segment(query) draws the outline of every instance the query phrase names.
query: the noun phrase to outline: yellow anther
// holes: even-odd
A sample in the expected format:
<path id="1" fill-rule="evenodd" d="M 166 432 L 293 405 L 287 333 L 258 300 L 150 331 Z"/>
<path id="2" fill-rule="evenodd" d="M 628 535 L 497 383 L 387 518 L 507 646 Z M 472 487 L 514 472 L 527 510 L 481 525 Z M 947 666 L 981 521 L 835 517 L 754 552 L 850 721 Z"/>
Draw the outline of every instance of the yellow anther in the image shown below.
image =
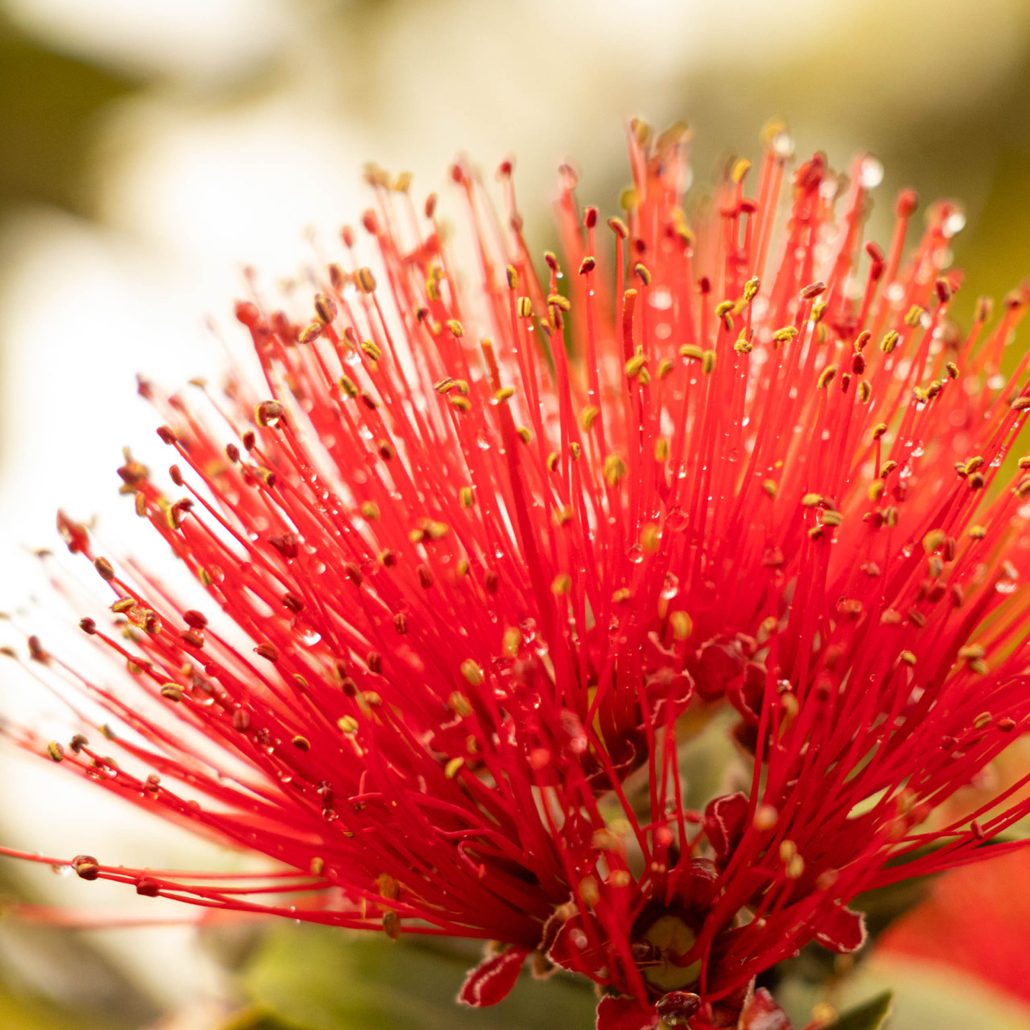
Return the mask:
<path id="1" fill-rule="evenodd" d="M 669 621 L 672 631 L 674 639 L 678 641 L 683 641 L 689 638 L 693 629 L 692 619 L 687 612 L 680 610 L 669 613 Z"/>
<path id="2" fill-rule="evenodd" d="M 644 286 L 650 285 L 652 278 L 650 271 L 643 263 L 638 262 L 633 265 L 633 270 Z"/>
<path id="3" fill-rule="evenodd" d="M 481 685 L 484 679 L 482 671 L 480 667 L 473 659 L 470 658 L 463 661 L 460 666 L 460 671 L 464 678 L 474 687 Z"/>
<path id="4" fill-rule="evenodd" d="M 641 529 L 640 542 L 645 553 L 653 553 L 657 551 L 660 545 L 661 536 L 658 526 L 654 523 L 648 523 Z"/>
<path id="5" fill-rule="evenodd" d="M 604 461 L 603 473 L 606 481 L 610 487 L 614 487 L 625 477 L 628 472 L 628 467 L 622 457 L 617 454 L 609 454 Z"/>
<path id="6" fill-rule="evenodd" d="M 738 158 L 734 164 L 731 173 L 731 179 L 736 184 L 740 184 L 747 174 L 751 167 L 751 161 L 745 158 Z"/>
<path id="7" fill-rule="evenodd" d="M 502 650 L 505 655 L 509 657 L 516 657 L 521 647 L 522 641 L 522 632 L 516 627 L 509 627 L 504 630 L 502 641 Z"/>
<path id="8" fill-rule="evenodd" d="M 470 702 L 466 696 L 459 691 L 454 691 L 449 695 L 446 706 L 460 718 L 464 718 L 472 715 L 474 710 Z M 468 681 L 474 685 L 479 685 L 471 679 Z M 464 662 L 462 668 L 462 672 L 465 673 Z"/>
<path id="9" fill-rule="evenodd" d="M 642 349 L 638 347 L 636 354 L 625 363 L 625 372 L 628 378 L 633 378 L 637 377 L 647 364 L 648 358 L 643 354 Z"/>

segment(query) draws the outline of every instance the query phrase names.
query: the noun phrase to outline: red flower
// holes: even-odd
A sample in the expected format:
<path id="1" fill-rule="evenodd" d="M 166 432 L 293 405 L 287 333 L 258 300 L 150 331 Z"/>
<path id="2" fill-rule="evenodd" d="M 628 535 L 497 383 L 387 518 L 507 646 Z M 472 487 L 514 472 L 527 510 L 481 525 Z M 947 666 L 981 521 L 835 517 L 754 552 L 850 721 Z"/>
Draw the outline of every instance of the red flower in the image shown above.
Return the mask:
<path id="1" fill-rule="evenodd" d="M 376 205 L 361 220 L 377 249 L 378 273 L 360 263 L 352 230 L 343 230 L 346 260 L 317 273 L 313 321 L 250 300 L 236 306 L 265 374 L 260 391 L 237 375 L 208 415 L 143 383 L 140 390 L 163 411 L 177 501 L 131 458 L 120 470 L 124 491 L 207 592 L 203 601 L 181 600 L 141 566 L 94 557 L 87 531 L 62 515 L 59 526 L 70 549 L 91 559 L 113 593 L 113 619 L 84 618 L 82 628 L 129 668 L 112 686 L 79 679 L 37 644 L 33 655 L 85 689 L 116 718 L 117 762 L 79 736 L 49 755 L 137 804 L 283 864 L 263 885 L 131 869 L 79 855 L 76 871 L 201 906 L 278 913 L 337 925 L 493 939 L 501 945 L 465 982 L 463 1001 L 488 1005 L 508 993 L 526 957 L 583 973 L 607 990 L 598 1019 L 611 1030 L 680 1022 L 699 1027 L 755 1024 L 767 996 L 747 1001 L 754 976 L 813 939 L 839 952 L 862 946 L 862 918 L 845 906 L 862 891 L 969 860 L 1029 807 L 1006 793 L 953 826 L 928 823 L 931 812 L 996 757 L 1030 717 L 1024 638 L 1029 476 L 1001 470 L 1030 405 L 1023 381 L 1029 354 L 1008 382 L 998 372 L 1025 297 L 1013 295 L 983 342 L 991 305 L 981 302 L 968 335 L 947 317 L 960 275 L 942 276 L 960 213 L 939 203 L 910 260 L 902 252 L 916 196 L 903 192 L 888 253 L 860 240 L 877 163 L 864 157 L 845 181 L 817 155 L 793 173 L 791 212 L 781 232 L 776 220 L 790 147 L 783 131 L 770 132 L 752 197 L 744 192 L 749 163 L 737 161 L 690 224 L 680 202 L 686 167 L 682 132 L 652 138 L 635 124 L 627 222 L 613 217 L 614 293 L 594 208 L 578 211 L 573 172 L 563 168 L 558 218 L 569 277 L 551 253 L 541 282 L 523 240 L 507 163 L 499 173 L 510 214 L 500 226 L 474 173 L 455 166 L 478 258 L 474 285 L 458 275 L 429 200 L 418 218 L 405 183 L 371 173 Z M 753 770 L 748 790 L 713 799 L 703 813 L 685 808 L 677 761 L 684 709 L 724 697 L 741 713 L 736 737 Z"/>
<path id="2" fill-rule="evenodd" d="M 986 867 L 956 869 L 935 883 L 928 899 L 897 921 L 877 941 L 877 954 L 887 962 L 911 959 L 949 972 L 952 967 L 1003 994 L 1006 999 L 1022 1004 L 1024 1012 L 1030 1011 L 1030 958 L 1024 945 L 1030 910 L 1030 900 L 1024 890 L 1030 879 L 1030 852 L 1023 850 L 990 862 Z"/>

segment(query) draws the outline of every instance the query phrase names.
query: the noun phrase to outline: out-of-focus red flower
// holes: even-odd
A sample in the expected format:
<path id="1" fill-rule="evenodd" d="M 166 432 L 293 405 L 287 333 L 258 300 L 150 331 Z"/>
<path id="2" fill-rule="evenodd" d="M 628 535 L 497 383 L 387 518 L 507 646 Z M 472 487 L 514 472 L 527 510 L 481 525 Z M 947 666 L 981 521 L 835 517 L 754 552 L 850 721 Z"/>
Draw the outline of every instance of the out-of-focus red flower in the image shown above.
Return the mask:
<path id="1" fill-rule="evenodd" d="M 1030 855 L 1025 850 L 1006 855 L 982 865 L 954 870 L 934 884 L 930 898 L 900 919 L 879 938 L 876 952 L 888 958 L 893 954 L 907 956 L 961 970 L 1001 989 L 1030 1007 L 1030 955 L 1026 947 L 1026 929 L 1030 922 L 1030 894 L 1025 887 L 1030 881 Z"/>
<path id="2" fill-rule="evenodd" d="M 602 986 L 601 1027 L 784 1025 L 766 994 L 752 995 L 754 976 L 814 940 L 843 953 L 862 946 L 862 918 L 846 906 L 859 892 L 969 860 L 1029 807 L 1004 791 L 948 825 L 923 822 L 1028 727 L 1030 693 L 1024 644 L 1030 475 L 1001 471 L 1029 409 L 1024 359 L 1008 381 L 998 371 L 1026 298 L 1009 296 L 993 329 L 987 301 L 965 335 L 947 316 L 961 276 L 944 272 L 961 215 L 950 203 L 932 206 L 922 238 L 903 259 L 915 194 L 902 193 L 890 247 L 862 244 L 862 225 L 880 166 L 866 156 L 845 180 L 818 154 L 787 177 L 789 138 L 771 130 L 750 196 L 746 160 L 729 166 L 710 203 L 685 212 L 685 137 L 633 125 L 626 220 L 578 208 L 574 173 L 564 168 L 558 210 L 564 258 L 546 254 L 540 279 L 522 235 L 507 163 L 499 171 L 508 214 L 500 222 L 472 170 L 453 167 L 476 247 L 475 274 L 459 275 L 437 219 L 434 196 L 417 212 L 407 182 L 370 172 L 376 203 L 361 219 L 379 271 L 366 264 L 348 227 L 341 261 L 314 272 L 314 313 L 275 309 L 258 295 L 236 306 L 265 374 L 260 387 L 236 375 L 208 412 L 142 384 L 167 421 L 158 433 L 174 453 L 173 494 L 131 458 L 119 470 L 124 492 L 206 591 L 203 601 L 180 600 L 141 564 L 98 556 L 84 527 L 61 515 L 66 544 L 92 561 L 113 595 L 109 614 L 85 616 L 81 627 L 128 670 L 100 684 L 80 677 L 32 640 L 32 656 L 113 716 L 98 749 L 96 720 L 67 746 L 18 731 L 19 741 L 140 806 L 282 864 L 262 882 L 133 869 L 79 855 L 75 871 L 204 907 L 269 912 L 348 927 L 463 936 L 499 942 L 461 990 L 465 1002 L 490 1005 L 508 993 L 528 956 L 541 975 L 560 965 Z M 735 738 L 753 770 L 749 789 L 688 810 L 678 769 L 679 717 L 689 705 L 726 698 L 740 714 Z M 781 228 L 779 196 L 789 181 L 790 209 Z"/>

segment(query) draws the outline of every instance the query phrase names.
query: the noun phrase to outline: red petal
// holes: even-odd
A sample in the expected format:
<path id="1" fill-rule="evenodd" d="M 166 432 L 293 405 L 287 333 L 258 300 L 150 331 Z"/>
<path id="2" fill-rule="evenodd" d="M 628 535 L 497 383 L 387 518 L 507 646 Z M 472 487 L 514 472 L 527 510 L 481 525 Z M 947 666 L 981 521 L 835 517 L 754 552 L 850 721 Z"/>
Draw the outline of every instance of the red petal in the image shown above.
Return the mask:
<path id="1" fill-rule="evenodd" d="M 790 1021 L 784 1012 L 777 1004 L 770 993 L 764 988 L 759 988 L 745 1005 L 738 1023 L 738 1030 L 791 1030 Z"/>
<path id="2" fill-rule="evenodd" d="M 653 1006 L 645 1009 L 634 998 L 627 996 L 605 996 L 597 1005 L 596 1030 L 653 1030 L 658 1024 L 659 1018 Z"/>
<path id="3" fill-rule="evenodd" d="M 692 669 L 696 690 L 707 701 L 722 695 L 728 687 L 744 670 L 745 661 L 740 643 L 728 637 L 716 637 L 702 645 L 697 651 Z"/>
<path id="4" fill-rule="evenodd" d="M 531 949 L 513 946 L 499 954 L 489 957 L 469 972 L 458 996 L 458 1001 L 473 1007 L 483 1007 L 496 1004 L 501 1001 L 510 993 L 518 978 L 524 961 Z"/>
<path id="5" fill-rule="evenodd" d="M 583 930 L 583 915 L 577 913 L 564 921 L 553 937 L 546 953 L 548 958 L 555 964 L 569 971 L 583 974 L 603 983 L 605 979 L 599 972 L 608 962 L 603 948 L 588 943 L 588 936 Z"/>
<path id="6" fill-rule="evenodd" d="M 740 792 L 715 799 L 706 807 L 706 833 L 720 863 L 725 862 L 743 835 L 747 818 L 749 803 L 746 795 Z"/>
<path id="7" fill-rule="evenodd" d="M 865 943 L 867 937 L 863 915 L 855 912 L 841 905 L 834 905 L 828 914 L 824 917 L 819 931 L 816 935 L 816 940 L 830 950 L 840 953 L 848 953 L 856 951 Z"/>

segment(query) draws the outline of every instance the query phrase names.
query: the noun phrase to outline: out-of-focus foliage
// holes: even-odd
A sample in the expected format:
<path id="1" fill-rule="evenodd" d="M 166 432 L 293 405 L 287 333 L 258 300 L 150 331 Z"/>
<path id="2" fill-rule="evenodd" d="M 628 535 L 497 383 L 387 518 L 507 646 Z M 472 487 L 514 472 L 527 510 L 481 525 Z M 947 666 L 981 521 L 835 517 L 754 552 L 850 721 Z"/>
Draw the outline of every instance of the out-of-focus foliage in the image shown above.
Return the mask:
<path id="1" fill-rule="evenodd" d="M 42 900 L 21 881 L 0 876 L 0 1030 L 131 1030 L 157 1019 L 158 1011 L 133 982 L 102 953 L 88 935 L 64 933 L 48 927 L 23 924 L 7 913 L 6 898 L 28 902 Z"/>
<path id="2" fill-rule="evenodd" d="M 837 1021 L 832 1024 L 833 1030 L 877 1030 L 884 1025 L 892 1010 L 893 991 L 887 990 L 843 1013 Z"/>
<path id="3" fill-rule="evenodd" d="M 257 1006 L 299 1030 L 486 1030 L 569 1030 L 593 1025 L 596 1000 L 589 984 L 559 974 L 545 982 L 530 982 L 527 975 L 503 1003 L 480 1011 L 459 1007 L 454 1001 L 468 967 L 476 961 L 476 955 L 443 951 L 437 946 L 406 942 L 397 944 L 376 936 L 358 937 L 339 930 L 309 926 L 276 926 L 242 977 Z"/>
<path id="4" fill-rule="evenodd" d="M 104 69 L 53 52 L 16 31 L 0 14 L 0 193 L 0 215 L 5 207 L 32 202 L 50 203 L 81 212 L 87 204 L 83 181 L 95 135 L 94 117 L 105 105 L 131 91 L 137 85 Z"/>
<path id="5" fill-rule="evenodd" d="M 817 988 L 797 980 L 786 982 L 777 992 L 778 999 L 792 1017 L 795 1026 L 804 1026 L 815 1004 L 827 1001 L 847 1014 L 851 1006 L 860 1004 L 878 992 L 889 990 L 893 995 L 891 1014 L 884 1026 L 885 1030 L 1030 1030 L 1030 1011 L 1015 1004 L 1007 997 L 972 977 L 924 964 L 875 955 L 858 967 L 854 974 L 842 979 L 828 992 L 825 986 Z"/>

